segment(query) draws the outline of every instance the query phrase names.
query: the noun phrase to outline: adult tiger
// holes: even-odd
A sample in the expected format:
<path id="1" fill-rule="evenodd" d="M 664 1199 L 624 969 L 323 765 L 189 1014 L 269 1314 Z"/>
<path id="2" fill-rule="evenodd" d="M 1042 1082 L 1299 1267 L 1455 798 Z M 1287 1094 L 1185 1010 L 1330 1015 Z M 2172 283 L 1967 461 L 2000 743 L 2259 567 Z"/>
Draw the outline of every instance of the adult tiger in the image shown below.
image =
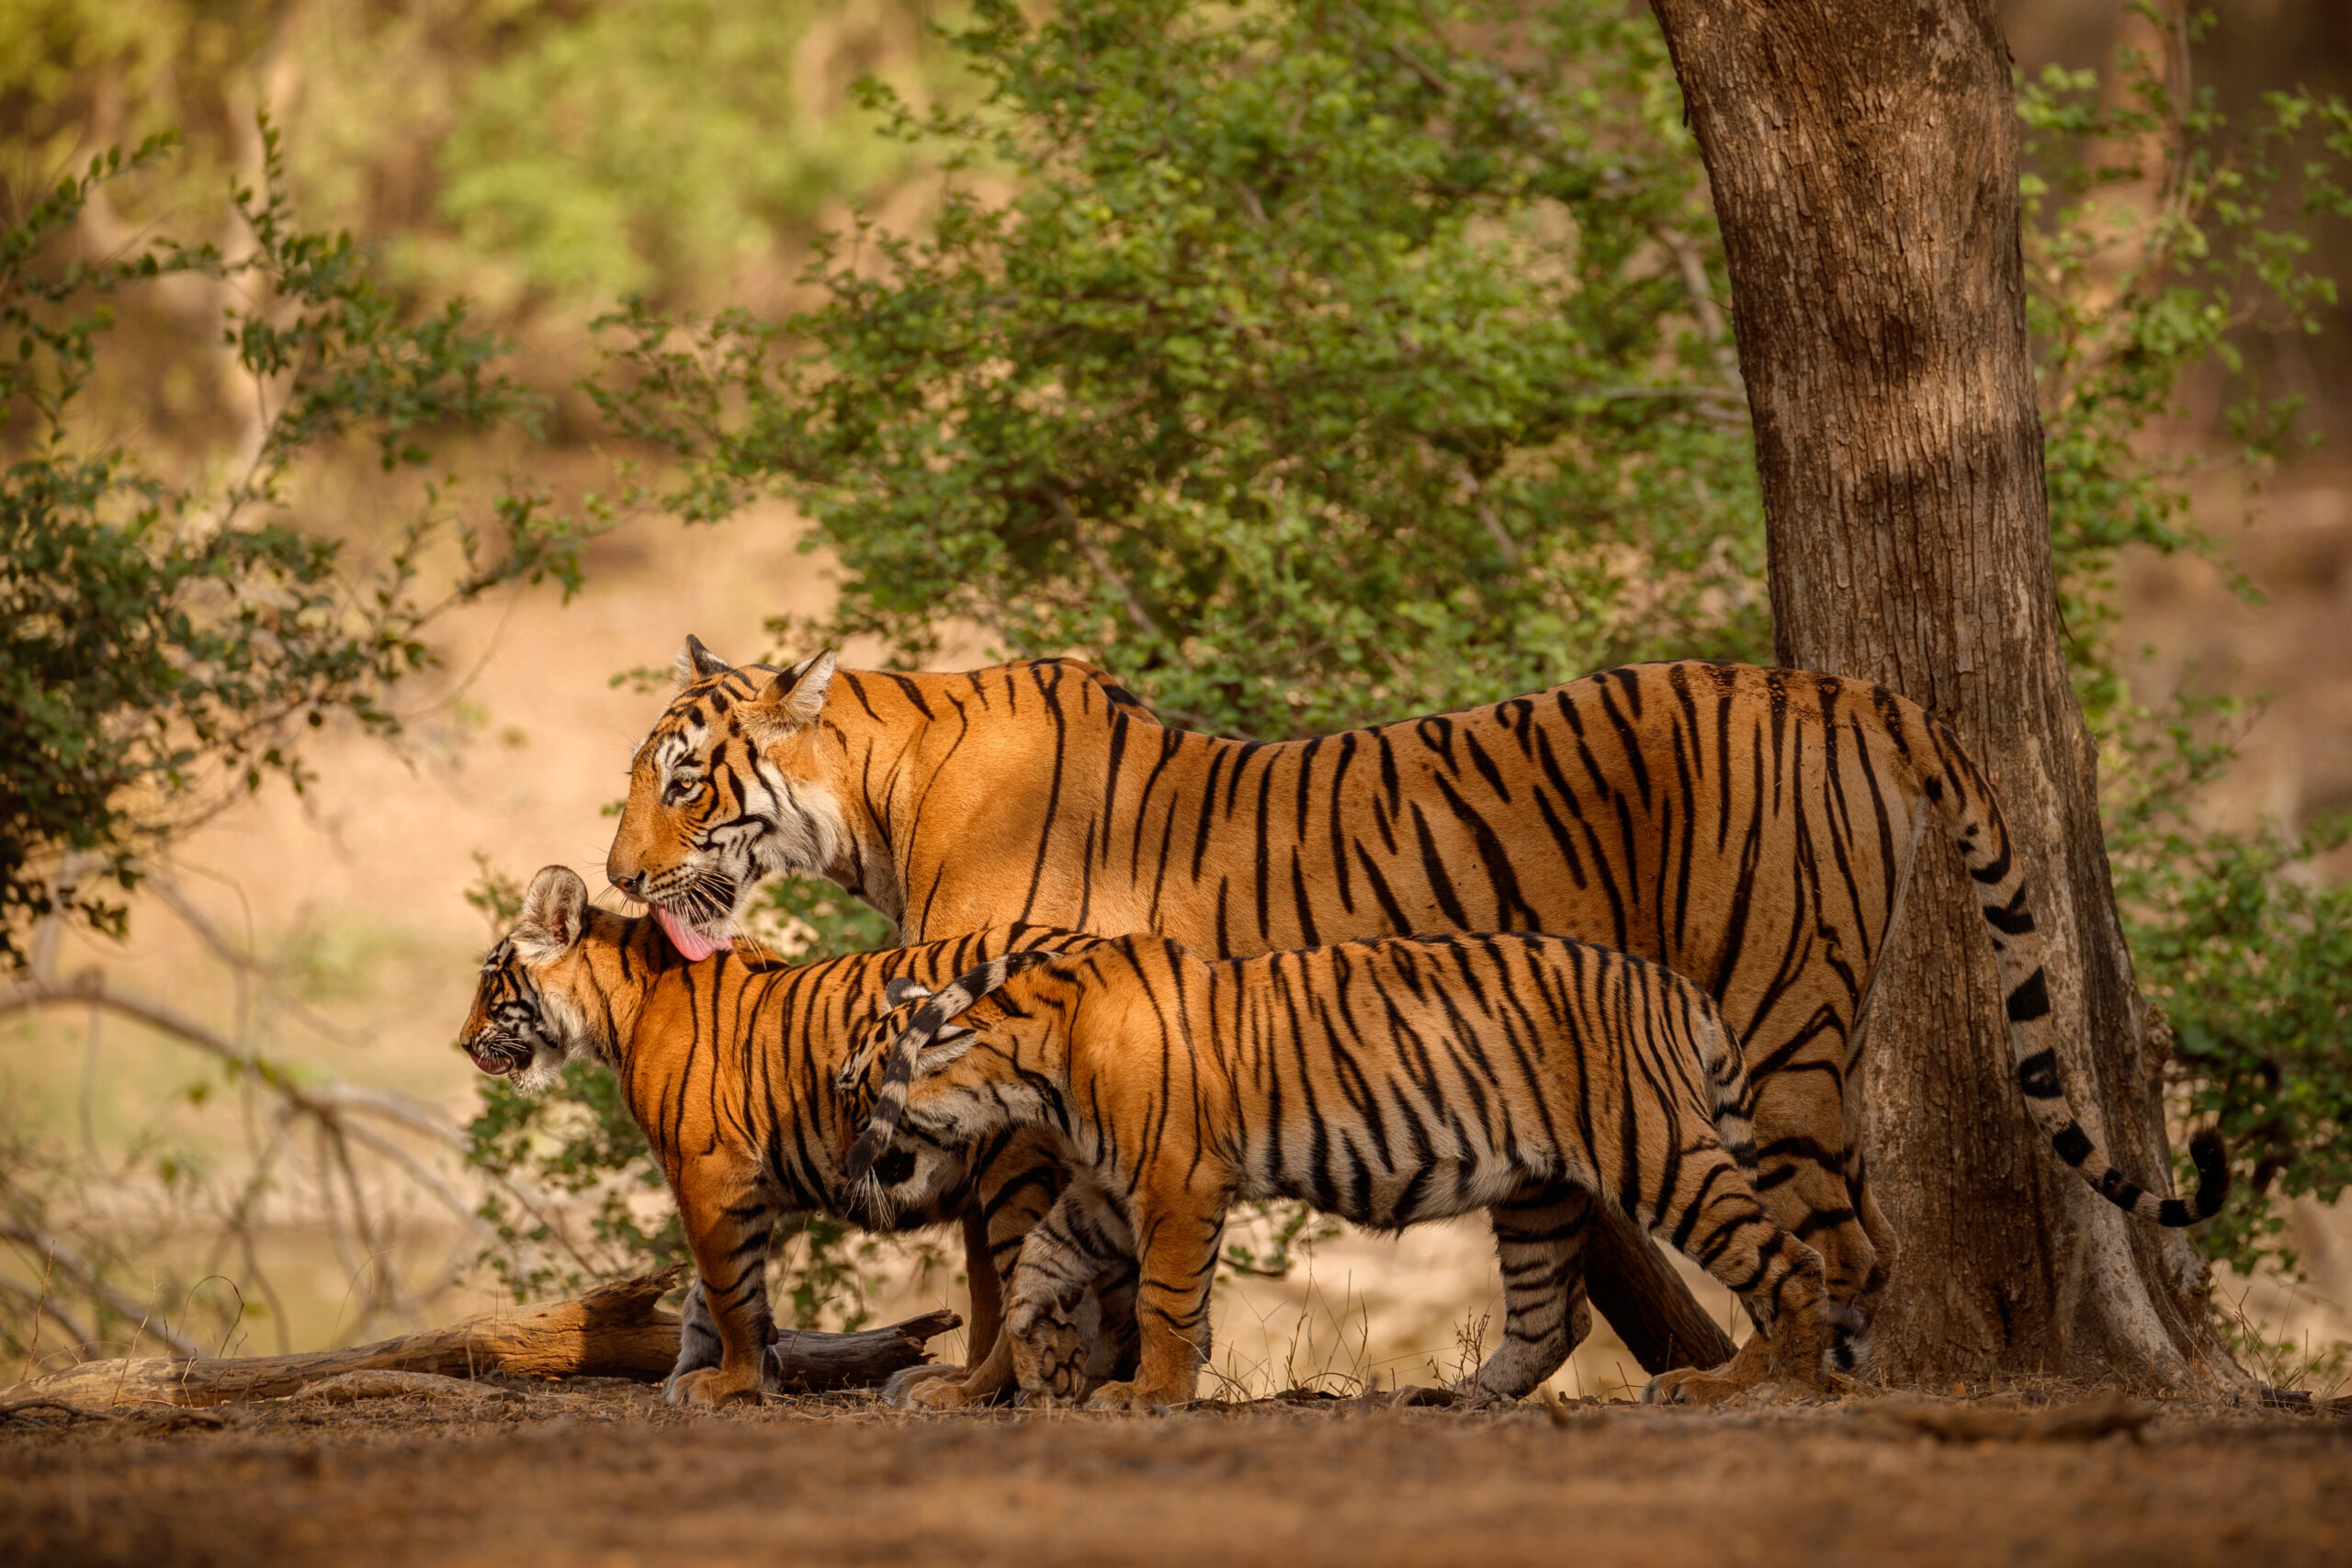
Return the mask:
<path id="1" fill-rule="evenodd" d="M 1996 797 L 1950 728 L 1899 694 L 1833 676 L 1695 661 L 1621 668 L 1486 707 L 1289 743 L 1242 742 L 1159 727 L 1098 670 L 1072 660 L 1031 661 L 949 675 L 837 671 L 830 651 L 783 670 L 730 667 L 690 637 L 680 667 L 686 682 L 639 749 L 606 870 L 615 886 L 652 904 L 686 941 L 724 928 L 761 878 L 781 871 L 826 875 L 898 921 L 908 942 L 1021 920 L 1104 932 L 1152 931 L 1218 957 L 1416 932 L 1535 930 L 1632 952 L 1689 976 L 1715 998 L 1740 1039 L 1755 1092 L 1762 1191 L 1775 1220 L 1822 1252 L 1831 1299 L 1868 1318 L 1894 1237 L 1868 1191 L 1850 1077 L 1871 983 L 1917 847 L 1936 822 L 1968 866 L 1998 960 L 2022 1087 L 2038 1120 L 2058 1102 L 2041 939 Z M 1036 1213 L 1024 1206 L 988 1217 L 989 1245 L 1012 1249 Z M 2087 1141 L 2049 1126 L 2071 1158 Z"/>
<path id="2" fill-rule="evenodd" d="M 671 1187 L 698 1272 L 681 1322 L 682 1352 L 668 1388 L 673 1402 L 718 1403 L 757 1392 L 771 1326 L 763 1269 L 775 1217 L 786 1211 L 823 1210 L 870 1228 L 914 1228 L 953 1218 L 975 1200 L 1001 1207 L 1012 1190 L 1048 1183 L 1034 1199 L 1050 1205 L 1060 1182 L 1049 1136 L 1024 1131 L 944 1146 L 916 1136 L 887 1164 L 895 1201 L 890 1217 L 856 1206 L 842 1164 L 859 1128 L 835 1089 L 857 1028 L 888 1008 L 891 983 L 940 987 L 996 953 L 1091 944 L 1096 939 L 1024 927 L 967 935 L 938 943 L 799 965 L 721 953 L 688 964 L 652 921 L 592 908 L 584 883 L 567 867 L 548 866 L 534 877 L 516 924 L 486 958 L 459 1043 L 478 1066 L 533 1091 L 545 1088 L 570 1057 L 582 1055 L 610 1066 Z M 1112 1318 L 1131 1317 L 1127 1280 L 1112 1278 L 1103 1288 Z M 1097 1348 L 1114 1363 L 1126 1347 L 1109 1335 Z"/>
<path id="3" fill-rule="evenodd" d="M 1383 939 L 1207 964 L 1161 936 L 1110 937 L 1081 948 L 1004 953 L 932 997 L 919 982 L 893 982 L 894 1012 L 868 1023 L 843 1075 L 843 1089 L 863 1099 L 884 1043 L 889 1058 L 845 1174 L 891 1194 L 886 1162 L 901 1126 L 948 1148 L 1032 1127 L 1052 1131 L 1075 1179 L 1025 1243 L 1009 1290 L 1005 1329 L 1023 1391 L 1105 1408 L 1145 1409 L 1189 1401 L 1209 1348 L 1208 1297 L 1227 1210 L 1238 1200 L 1287 1198 L 1385 1231 L 1487 1209 L 1495 1229 L 1505 1289 L 1506 1333 L 1471 1384 L 1480 1396 L 1516 1402 L 1559 1370 L 1587 1320 L 1577 1249 L 1596 1195 L 1676 1245 L 1741 1297 L 1759 1332 L 1725 1369 L 1663 1372 L 1644 1397 L 1710 1403 L 1772 1377 L 1816 1388 L 1840 1352 L 1818 1255 L 1770 1221 L 1751 1185 L 1757 1164 L 1740 1051 L 1712 999 L 1689 980 L 1631 954 L 1535 933 Z M 1142 1343 L 1135 1378 L 1091 1388 L 1075 1311 L 1111 1258 L 1140 1266 L 1135 1303 Z"/>

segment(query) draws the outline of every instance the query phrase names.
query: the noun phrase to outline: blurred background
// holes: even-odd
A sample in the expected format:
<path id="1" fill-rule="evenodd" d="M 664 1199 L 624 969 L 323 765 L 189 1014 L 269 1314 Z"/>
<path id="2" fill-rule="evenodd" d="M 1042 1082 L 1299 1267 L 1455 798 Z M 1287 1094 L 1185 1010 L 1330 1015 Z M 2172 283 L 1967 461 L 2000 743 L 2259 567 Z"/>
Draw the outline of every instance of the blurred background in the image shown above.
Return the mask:
<path id="1" fill-rule="evenodd" d="M 808 507 L 780 489 L 738 497 L 724 523 L 687 523 L 658 477 L 697 459 L 633 433 L 583 388 L 616 339 L 594 323 L 630 296 L 664 319 L 733 310 L 773 321 L 841 298 L 808 270 L 825 234 L 927 233 L 951 188 L 984 204 L 1011 199 L 1039 175 L 1014 157 L 955 164 L 939 143 L 894 133 L 876 80 L 915 114 L 984 110 L 984 84 L 931 27 L 967 18 L 921 0 L 795 0 L 775 6 L 597 0 L 28 0 L 0 11 L 0 175 L 14 219 L 102 149 L 176 130 L 181 147 L 86 202 L 45 254 L 123 255 L 164 234 L 238 254 L 253 242 L 226 194 L 266 175 L 262 114 L 283 140 L 283 186 L 306 230 L 350 231 L 396 310 L 421 316 L 454 296 L 506 344 L 499 366 L 537 400 L 536 426 L 441 433 L 430 464 L 388 472 L 371 451 L 326 442 L 287 468 L 284 511 L 374 570 L 422 504 L 481 526 L 516 492 L 584 523 L 576 595 L 551 582 L 496 585 L 433 621 L 433 665 L 385 690 L 401 732 L 335 717 L 306 736 L 304 787 L 271 776 L 155 846 L 120 939 L 53 919 L 33 939 L 53 977 L 94 972 L 169 1023 L 54 995 L 0 1013 L 0 1382 L 130 1347 L 257 1353 L 369 1339 L 640 1263 L 661 1250 L 662 1198 L 622 1161 L 581 1155 L 594 1108 L 484 1127 L 479 1077 L 453 1045 L 503 886 L 552 862 L 598 874 L 630 752 L 666 695 L 658 677 L 689 631 L 734 660 L 796 652 L 798 629 L 832 621 L 854 664 L 908 656 L 899 621 L 841 615 L 838 539 L 809 549 Z M 2352 344 L 2344 304 L 2312 297 L 2313 332 L 2235 317 L 2129 442 L 2144 462 L 2214 458 L 2177 481 L 2209 551 L 2122 544 L 2101 598 L 2127 698 L 2154 713 L 2183 686 L 2260 701 L 2227 726 L 2237 759 L 2191 792 L 2199 830 L 2301 832 L 2352 806 Z M 1498 1315 L 1489 1247 L 1477 1228 L 1435 1228 L 1402 1241 L 1278 1234 L 1280 1215 L 1250 1232 L 1250 1268 L 1222 1293 L 1219 1366 L 1247 1384 L 1452 1372 Z M 122 298 L 73 429 L 136 449 L 173 482 L 203 491 L 259 444 L 266 412 L 220 332 L 238 284 L 197 277 Z M 2258 118 L 2266 92 L 2352 93 L 2352 10 L 2335 0 L 2228 0 L 2185 55 L 2156 23 L 2106 0 L 2011 0 L 2003 10 L 2019 71 L 2099 70 L 2086 101 L 2120 103 L 2118 50 L 2144 50 L 2236 122 Z M 2352 1231 L 2336 1210 L 2281 1193 L 2267 1242 L 2296 1256 L 2228 1287 L 2276 1377 L 2352 1337 Z M 797 1235 L 778 1281 L 804 1320 L 833 1326 L 961 1297 L 954 1258 L 922 1244 L 876 1247 L 818 1228 Z M 2247 381 L 2302 400 L 2299 430 L 2325 439 L 2245 464 L 2229 410 Z M 2281 212 L 2311 274 L 2352 276 L 2352 225 Z M 1015 645 L 996 628 L 948 617 L 918 657 L 952 669 Z M 1604 1333 L 1558 1381 L 1566 1393 L 1600 1393 L 1640 1374 Z M 789 941 L 848 940 L 846 912 L 808 898 L 770 911 Z M 2345 858 L 2324 849 L 2277 872 L 2305 888 L 2339 884 Z M 1705 636 L 1753 638 L 1713 585 Z M 2120 188 L 2157 211 L 2172 187 L 2145 181 Z"/>

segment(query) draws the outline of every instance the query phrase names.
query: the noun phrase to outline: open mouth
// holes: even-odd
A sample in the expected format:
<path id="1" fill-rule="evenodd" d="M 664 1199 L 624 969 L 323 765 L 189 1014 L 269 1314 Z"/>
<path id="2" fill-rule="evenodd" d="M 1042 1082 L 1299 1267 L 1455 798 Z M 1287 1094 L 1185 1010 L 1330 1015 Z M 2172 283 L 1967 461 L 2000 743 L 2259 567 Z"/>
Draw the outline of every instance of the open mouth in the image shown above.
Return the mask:
<path id="1" fill-rule="evenodd" d="M 651 907 L 660 926 L 680 954 L 689 962 L 699 962 L 719 952 L 731 950 L 731 941 L 728 938 L 708 936 L 665 908 L 658 904 Z"/>
<path id="2" fill-rule="evenodd" d="M 529 1050 L 512 1042 L 485 1037 L 463 1042 L 462 1048 L 476 1066 L 484 1073 L 495 1076 L 509 1076 L 526 1064 L 529 1058 Z"/>

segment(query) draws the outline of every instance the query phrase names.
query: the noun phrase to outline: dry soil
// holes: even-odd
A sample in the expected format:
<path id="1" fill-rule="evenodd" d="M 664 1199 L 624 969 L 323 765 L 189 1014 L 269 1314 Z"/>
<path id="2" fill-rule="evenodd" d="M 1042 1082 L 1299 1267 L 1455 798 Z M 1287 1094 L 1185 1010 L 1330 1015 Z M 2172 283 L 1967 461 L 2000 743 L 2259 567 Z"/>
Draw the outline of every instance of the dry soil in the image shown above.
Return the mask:
<path id="1" fill-rule="evenodd" d="M 1467 1414 L 1362 1399 L 1196 1407 L 1156 1419 L 1019 1412 L 910 1416 L 854 1396 L 786 1401 L 712 1416 L 669 1412 L 641 1387 L 541 1386 L 469 1400 L 379 1399 L 337 1406 L 310 1401 L 99 1418 L 30 1409 L 0 1423 L 0 1561 L 10 1563 L 726 1564 L 741 1562 L 1307 1564 L 1582 1563 L 2332 1563 L 2352 1559 L 2352 1421 L 2316 1414 L 2167 1406 L 2133 1428 L 2052 1440 L 2047 1424 L 2070 1408 L 2007 1395 L 1970 1401 L 1873 1401 L 1703 1415 L 1614 1405 Z M 1949 1430 L 1973 1423 L 1988 1434 L 1970 1441 Z"/>

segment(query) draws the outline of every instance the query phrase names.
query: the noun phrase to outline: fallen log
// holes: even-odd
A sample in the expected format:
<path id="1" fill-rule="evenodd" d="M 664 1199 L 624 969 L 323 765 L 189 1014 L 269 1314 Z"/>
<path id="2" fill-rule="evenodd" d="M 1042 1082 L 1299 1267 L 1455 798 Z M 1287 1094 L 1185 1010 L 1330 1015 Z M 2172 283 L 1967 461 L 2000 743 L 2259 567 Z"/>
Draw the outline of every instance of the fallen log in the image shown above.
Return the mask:
<path id="1" fill-rule="evenodd" d="M 926 1341 L 960 1325 L 962 1319 L 953 1311 L 939 1309 L 880 1328 L 847 1333 L 781 1330 L 769 1350 L 771 1389 L 780 1392 L 811 1393 L 878 1386 L 896 1371 L 927 1362 Z"/>
<path id="2" fill-rule="evenodd" d="M 0 1412 L 34 1400 L 92 1406 L 141 1403 L 202 1406 L 289 1395 L 317 1382 L 356 1372 L 390 1371 L 471 1379 L 492 1371 L 526 1376 L 616 1376 L 655 1381 L 668 1374 L 679 1351 L 678 1318 L 657 1303 L 685 1270 L 682 1265 L 656 1274 L 609 1283 L 571 1300 L 488 1314 L 435 1329 L 343 1349 L 290 1356 L 151 1358 L 90 1362 L 20 1384 L 0 1397 Z M 925 1361 L 925 1341 L 959 1325 L 957 1314 L 943 1309 L 878 1329 L 845 1335 L 786 1330 L 770 1348 L 774 1387 L 797 1392 L 875 1386 L 900 1369 Z"/>

